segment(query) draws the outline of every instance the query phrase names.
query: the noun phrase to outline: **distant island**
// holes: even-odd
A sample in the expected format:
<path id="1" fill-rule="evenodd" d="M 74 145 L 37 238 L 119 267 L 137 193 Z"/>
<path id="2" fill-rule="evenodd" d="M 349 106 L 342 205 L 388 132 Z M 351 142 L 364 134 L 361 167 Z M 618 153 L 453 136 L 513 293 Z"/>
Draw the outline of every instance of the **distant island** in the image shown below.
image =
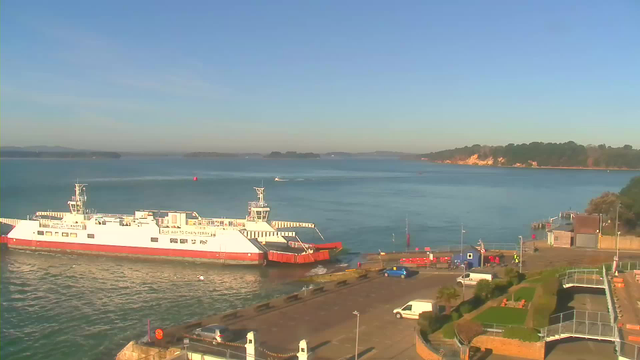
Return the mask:
<path id="1" fill-rule="evenodd" d="M 314 153 L 309 152 L 307 153 L 300 153 L 293 151 L 288 151 L 284 153 L 275 151 L 263 157 L 269 159 L 319 159 L 321 155 Z"/>
<path id="2" fill-rule="evenodd" d="M 192 152 L 184 155 L 185 158 L 235 158 L 239 157 L 239 155 L 234 153 L 229 153 L 209 152 Z"/>
<path id="3" fill-rule="evenodd" d="M 68 151 L 34 151 L 12 150 L 6 150 L 0 149 L 0 158 L 17 158 L 52 159 L 120 159 L 121 154 L 114 152 L 100 152 Z"/>
<path id="4" fill-rule="evenodd" d="M 542 168 L 574 168 L 597 169 L 640 169 L 640 150 L 633 149 L 631 145 L 615 148 L 604 144 L 598 145 L 580 145 L 572 141 L 564 143 L 549 143 L 535 142 L 519 144 L 509 144 L 505 146 L 490 146 L 475 144 L 476 145 L 418 155 L 417 159 L 438 163 L 475 165 L 486 166 L 521 167 Z"/>

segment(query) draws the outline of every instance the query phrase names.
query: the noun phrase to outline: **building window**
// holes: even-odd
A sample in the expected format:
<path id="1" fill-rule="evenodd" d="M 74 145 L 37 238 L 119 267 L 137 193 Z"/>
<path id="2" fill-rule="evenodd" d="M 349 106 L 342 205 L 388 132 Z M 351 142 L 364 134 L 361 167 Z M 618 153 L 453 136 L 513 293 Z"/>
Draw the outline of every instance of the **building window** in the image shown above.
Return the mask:
<path id="1" fill-rule="evenodd" d="M 77 238 L 77 233 L 70 233 L 70 237 L 73 238 Z"/>
<path id="2" fill-rule="evenodd" d="M 188 239 L 180 239 L 180 243 L 182 244 L 186 244 L 188 243 Z"/>
<path id="3" fill-rule="evenodd" d="M 467 253 L 467 259 L 473 259 L 473 253 Z"/>
<path id="4" fill-rule="evenodd" d="M 151 242 L 158 242 L 158 238 L 156 237 L 151 237 Z"/>
<path id="5" fill-rule="evenodd" d="M 44 235 L 44 231 L 37 231 L 37 235 Z"/>
<path id="6" fill-rule="evenodd" d="M 170 241 L 170 243 L 178 243 L 178 239 L 176 238 L 171 238 Z"/>
<path id="7" fill-rule="evenodd" d="M 69 237 L 69 233 L 67 232 L 62 232 L 62 237 Z"/>
<path id="8" fill-rule="evenodd" d="M 87 238 L 94 239 L 95 237 L 95 235 L 93 234 L 87 234 Z"/>
<path id="9" fill-rule="evenodd" d="M 52 236 L 52 232 L 50 231 L 48 231 L 44 233 L 46 234 L 44 235 L 48 236 Z"/>

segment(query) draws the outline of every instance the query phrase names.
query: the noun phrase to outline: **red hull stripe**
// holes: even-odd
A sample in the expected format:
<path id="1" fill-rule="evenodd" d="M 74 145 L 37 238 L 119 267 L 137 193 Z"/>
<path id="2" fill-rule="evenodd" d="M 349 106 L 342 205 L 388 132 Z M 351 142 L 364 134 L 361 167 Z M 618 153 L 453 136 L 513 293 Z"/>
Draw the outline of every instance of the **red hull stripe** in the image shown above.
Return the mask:
<path id="1" fill-rule="evenodd" d="M 333 242 L 335 243 L 317 244 L 313 244 L 313 245 L 316 249 L 323 250 L 338 249 L 342 249 L 342 243 L 340 242 Z"/>
<path id="2" fill-rule="evenodd" d="M 90 252 L 110 254 L 142 256 L 154 256 L 184 258 L 204 259 L 221 261 L 242 262 L 262 264 L 264 257 L 264 253 L 240 253 L 201 251 L 170 249 L 165 249 L 138 247 L 132 247 L 92 244 L 84 244 L 60 242 L 16 239 L 2 236 L 2 243 L 7 243 L 9 247 L 34 248 L 38 249 L 61 250 L 73 252 Z"/>

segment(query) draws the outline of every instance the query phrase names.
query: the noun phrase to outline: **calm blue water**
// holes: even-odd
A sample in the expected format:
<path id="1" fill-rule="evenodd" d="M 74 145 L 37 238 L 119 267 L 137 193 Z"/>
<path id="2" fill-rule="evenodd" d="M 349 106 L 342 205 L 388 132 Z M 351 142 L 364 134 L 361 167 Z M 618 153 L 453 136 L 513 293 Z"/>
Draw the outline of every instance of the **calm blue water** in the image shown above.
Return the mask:
<path id="1" fill-rule="evenodd" d="M 617 191 L 639 173 L 574 170 L 488 168 L 389 160 L 216 160 L 163 158 L 159 159 L 122 159 L 113 161 L 43 160 L 0 160 L 0 217 L 23 217 L 40 210 L 65 210 L 76 180 L 88 184 L 89 206 L 100 212 L 131 213 L 136 209 L 151 208 L 193 210 L 204 216 L 245 217 L 247 202 L 255 199 L 254 187 L 264 182 L 272 219 L 309 221 L 317 224 L 328 242 L 341 241 L 353 251 L 400 250 L 404 248 L 405 217 L 409 216 L 413 245 L 421 247 L 459 244 L 460 224 L 464 222 L 466 243 L 475 244 L 480 237 L 486 242 L 516 242 L 519 235 L 530 237 L 529 223 L 569 209 L 583 210 L 590 199 L 604 191 Z M 1 255 L 1 357 L 15 359 L 93 359 L 110 358 L 130 340 L 144 336 L 148 318 L 157 326 L 167 325 L 245 305 L 297 289 L 302 285 L 293 281 L 311 268 L 253 268 L 223 267 L 194 263 L 4 251 Z M 273 182 L 276 176 L 292 180 L 287 182 Z M 205 275 L 206 282 L 194 281 L 199 274 Z M 320 241 L 309 233 L 308 241 Z"/>

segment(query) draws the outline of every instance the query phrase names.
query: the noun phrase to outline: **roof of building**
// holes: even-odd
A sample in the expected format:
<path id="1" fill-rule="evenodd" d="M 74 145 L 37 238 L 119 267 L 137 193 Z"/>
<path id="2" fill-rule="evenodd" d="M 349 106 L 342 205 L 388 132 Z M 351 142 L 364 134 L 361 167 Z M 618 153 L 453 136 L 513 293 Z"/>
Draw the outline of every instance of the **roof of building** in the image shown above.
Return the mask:
<path id="1" fill-rule="evenodd" d="M 560 231 L 569 232 L 573 232 L 573 224 L 569 223 L 565 224 L 562 224 L 552 229 L 552 231 Z"/>
<path id="2" fill-rule="evenodd" d="M 596 233 L 599 229 L 600 221 L 598 215 L 586 215 L 582 214 L 574 216 L 573 222 L 574 226 L 574 232 L 577 234 L 581 234 Z"/>

